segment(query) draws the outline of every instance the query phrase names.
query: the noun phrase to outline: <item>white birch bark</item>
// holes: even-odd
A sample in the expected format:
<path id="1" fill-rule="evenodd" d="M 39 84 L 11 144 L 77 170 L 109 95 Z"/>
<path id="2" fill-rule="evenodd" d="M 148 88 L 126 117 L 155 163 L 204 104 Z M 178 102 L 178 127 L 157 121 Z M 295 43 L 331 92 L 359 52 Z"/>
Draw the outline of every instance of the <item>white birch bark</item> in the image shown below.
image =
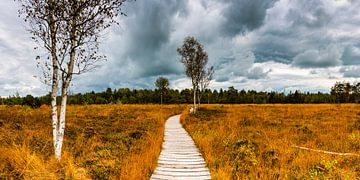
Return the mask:
<path id="1" fill-rule="evenodd" d="M 55 155 L 57 159 L 61 159 L 61 154 L 63 141 L 65 126 L 66 108 L 67 98 L 67 94 L 66 92 L 62 95 L 61 104 L 61 108 L 60 113 L 59 124 L 57 133 L 56 138 L 56 143 L 57 145 L 55 149 Z M 65 91 L 67 91 L 66 89 Z"/>
<path id="2" fill-rule="evenodd" d="M 55 90 L 55 95 L 53 95 L 54 93 L 52 92 L 52 99 L 51 103 L 52 115 L 52 127 L 53 133 L 52 131 L 53 137 L 53 145 L 55 150 L 57 146 L 56 144 L 58 128 L 58 118 L 57 113 L 56 96 L 56 92 Z"/>
<path id="3" fill-rule="evenodd" d="M 72 75 L 74 67 L 75 57 L 75 45 L 76 47 L 75 39 L 76 39 L 74 30 L 73 32 L 72 30 L 71 39 L 71 49 L 68 66 L 67 73 L 63 72 L 62 75 L 61 97 L 61 101 L 60 114 L 59 118 L 57 122 L 56 134 L 56 138 L 54 140 L 55 153 L 55 157 L 59 160 L 61 159 L 62 145 L 63 143 L 65 126 L 66 114 L 67 98 L 68 88 L 72 79 Z"/>
<path id="4" fill-rule="evenodd" d="M 68 66 L 67 73 L 63 73 L 62 75 L 62 79 L 61 100 L 60 119 L 59 117 L 58 127 L 55 145 L 56 143 L 55 154 L 56 158 L 59 160 L 61 159 L 61 155 L 63 140 L 65 127 L 66 113 L 67 98 L 68 88 L 72 79 L 72 75 L 74 67 L 75 57 L 75 49 L 76 45 L 75 38 L 76 40 L 75 31 L 73 30 L 70 37 L 71 39 L 71 49 Z M 73 23 L 75 24 L 75 19 Z"/>
<path id="5" fill-rule="evenodd" d="M 57 134 L 59 129 L 58 127 L 59 123 L 58 122 L 57 101 L 57 93 L 59 80 L 59 76 L 58 71 L 59 71 L 56 44 L 56 34 L 55 21 L 53 15 L 49 15 L 49 27 L 51 39 L 51 43 L 50 48 L 51 46 L 52 65 L 53 69 L 52 78 L 51 101 L 51 111 L 52 123 L 52 127 L 53 133 L 52 131 L 53 138 L 53 142 L 54 150 L 56 149 L 58 145 L 57 140 Z M 59 157 L 55 157 L 58 158 L 59 160 Z M 52 3 L 52 1 L 49 2 Z"/>

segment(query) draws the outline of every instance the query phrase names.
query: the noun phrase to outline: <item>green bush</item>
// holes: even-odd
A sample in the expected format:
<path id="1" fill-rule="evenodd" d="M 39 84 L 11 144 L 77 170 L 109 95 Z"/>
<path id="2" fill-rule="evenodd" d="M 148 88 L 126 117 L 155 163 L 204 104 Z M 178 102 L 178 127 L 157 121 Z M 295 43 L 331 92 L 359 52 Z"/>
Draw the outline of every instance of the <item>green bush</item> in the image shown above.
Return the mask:
<path id="1" fill-rule="evenodd" d="M 22 104 L 24 106 L 28 106 L 32 108 L 39 108 L 41 105 L 41 103 L 39 99 L 37 98 L 35 98 L 31 95 L 26 95 L 28 96 L 24 97 Z"/>

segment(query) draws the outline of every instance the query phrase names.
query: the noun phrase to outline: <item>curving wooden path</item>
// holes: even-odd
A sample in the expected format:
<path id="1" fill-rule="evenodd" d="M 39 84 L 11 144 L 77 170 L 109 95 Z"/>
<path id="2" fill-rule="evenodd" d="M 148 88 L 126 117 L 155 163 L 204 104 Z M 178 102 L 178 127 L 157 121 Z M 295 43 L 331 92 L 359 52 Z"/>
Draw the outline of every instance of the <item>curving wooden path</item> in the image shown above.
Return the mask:
<path id="1" fill-rule="evenodd" d="M 158 166 L 152 175 L 150 179 L 154 180 L 171 179 L 194 179 L 198 180 L 211 179 L 209 171 L 202 157 L 189 134 L 185 130 L 180 123 L 180 115 L 176 115 L 169 118 L 165 125 L 165 132 L 164 141 L 162 146 L 162 150 L 160 156 L 158 160 Z"/>

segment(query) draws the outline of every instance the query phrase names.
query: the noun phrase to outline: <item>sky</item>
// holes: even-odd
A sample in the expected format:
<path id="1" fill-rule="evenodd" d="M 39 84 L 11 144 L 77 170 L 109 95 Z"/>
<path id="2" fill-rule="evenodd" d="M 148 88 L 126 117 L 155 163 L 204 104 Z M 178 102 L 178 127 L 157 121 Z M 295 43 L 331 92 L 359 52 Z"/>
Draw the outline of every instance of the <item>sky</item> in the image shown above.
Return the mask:
<path id="1" fill-rule="evenodd" d="M 137 0 L 125 3 L 122 10 L 128 15 L 118 17 L 119 24 L 112 27 L 103 33 L 100 53 L 107 56 L 107 60 L 100 63 L 98 69 L 75 77 L 70 88 L 71 93 L 95 91 L 102 91 L 109 87 L 118 89 L 124 87 L 153 89 L 155 80 L 160 76 L 167 77 L 170 81 L 170 87 L 177 89 L 191 88 L 190 80 L 185 76 L 184 69 L 176 49 L 182 45 L 185 37 L 193 36 L 202 44 L 209 57 L 208 65 L 215 68 L 214 78 L 210 85 L 211 89 L 226 89 L 231 86 L 238 89 L 287 92 L 297 90 L 313 92 L 328 92 L 336 81 L 345 81 L 356 82 L 360 76 L 360 0 L 193 0 Z M 35 57 L 43 52 L 33 49 L 38 45 L 33 42 L 26 23 L 18 16 L 19 5 L 12 0 L 1 0 L 0 5 L 0 96 L 8 96 L 18 93 L 22 96 L 29 94 L 37 96 L 46 94 L 50 91 L 50 87 L 41 81 L 42 73 L 41 69 L 37 68 Z"/>

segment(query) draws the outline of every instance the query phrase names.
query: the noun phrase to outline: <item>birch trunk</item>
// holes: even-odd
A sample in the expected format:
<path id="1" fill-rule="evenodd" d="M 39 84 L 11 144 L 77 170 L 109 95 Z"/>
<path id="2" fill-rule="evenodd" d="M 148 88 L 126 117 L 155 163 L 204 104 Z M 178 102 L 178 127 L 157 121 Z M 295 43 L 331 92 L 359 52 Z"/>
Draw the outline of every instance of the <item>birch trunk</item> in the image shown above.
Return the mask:
<path id="1" fill-rule="evenodd" d="M 193 90 L 194 96 L 193 98 L 194 102 L 194 114 L 196 111 L 196 90 L 197 90 L 195 86 L 193 86 Z"/>
<path id="2" fill-rule="evenodd" d="M 52 101 L 51 99 L 52 119 L 52 127 L 53 133 L 52 131 L 53 137 L 53 144 L 55 150 L 57 146 L 56 142 L 57 140 L 58 125 L 58 121 L 57 108 L 56 95 L 57 97 L 57 85 L 56 87 L 53 83 L 52 88 L 51 97 Z"/>
<path id="3" fill-rule="evenodd" d="M 66 113 L 67 93 L 67 89 L 66 87 L 62 87 L 62 91 L 61 106 L 60 114 L 59 123 L 58 129 L 56 137 L 56 145 L 57 145 L 55 149 L 55 155 L 57 159 L 61 159 L 61 153 L 63 141 L 65 126 Z"/>
<path id="4" fill-rule="evenodd" d="M 49 16 L 49 27 L 51 39 L 51 46 L 50 44 L 51 51 L 52 63 L 53 71 L 52 75 L 51 102 L 51 110 L 52 124 L 53 134 L 52 132 L 53 138 L 53 144 L 55 150 L 57 147 L 57 141 L 58 123 L 57 102 L 57 93 L 59 78 L 59 73 L 58 75 L 59 68 L 57 62 L 56 41 L 56 32 L 54 16 L 51 13 Z"/>
<path id="5" fill-rule="evenodd" d="M 75 34 L 75 30 L 74 28 L 70 36 L 71 40 L 71 49 L 68 66 L 67 72 L 62 74 L 61 98 L 61 103 L 60 116 L 57 124 L 58 124 L 56 135 L 56 138 L 54 142 L 55 144 L 55 157 L 59 160 L 61 159 L 61 155 L 63 140 L 65 127 L 66 113 L 67 100 L 68 92 L 68 88 L 72 79 L 72 77 L 75 61 L 75 53 L 76 41 L 75 43 L 76 38 Z M 75 20 L 72 22 L 75 23 Z"/>

